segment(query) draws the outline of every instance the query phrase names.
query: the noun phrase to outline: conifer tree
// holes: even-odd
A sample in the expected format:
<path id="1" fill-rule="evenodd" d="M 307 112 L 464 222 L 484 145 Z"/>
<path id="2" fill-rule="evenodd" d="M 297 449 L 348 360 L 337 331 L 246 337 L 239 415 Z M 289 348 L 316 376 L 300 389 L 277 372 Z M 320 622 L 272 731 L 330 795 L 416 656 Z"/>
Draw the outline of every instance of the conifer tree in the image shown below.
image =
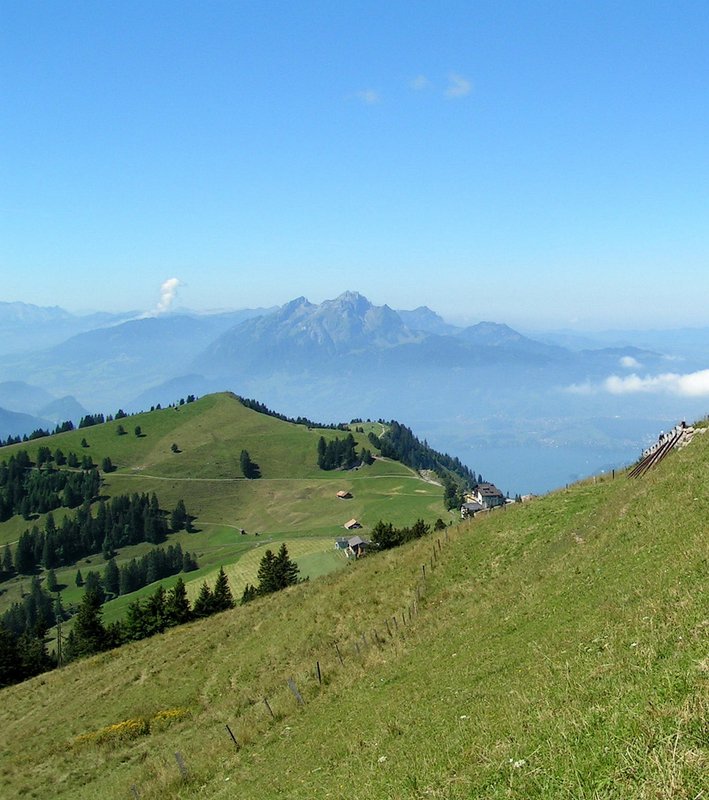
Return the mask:
<path id="1" fill-rule="evenodd" d="M 71 648 L 73 658 L 100 652 L 105 647 L 106 639 L 106 632 L 101 619 L 101 608 L 102 598 L 98 591 L 92 588 L 87 588 L 78 610 L 72 630 L 74 641 Z"/>
<path id="2" fill-rule="evenodd" d="M 148 635 L 163 632 L 167 626 L 168 622 L 166 611 L 166 592 L 163 586 L 159 585 L 153 594 L 149 597 L 145 608 L 148 620 L 149 631 Z"/>
<path id="3" fill-rule="evenodd" d="M 14 560 L 17 572 L 21 574 L 30 574 L 34 568 L 35 562 L 32 540 L 29 531 L 25 531 L 20 537 L 16 547 Z"/>
<path id="4" fill-rule="evenodd" d="M 50 568 L 46 575 L 45 583 L 47 591 L 51 592 L 53 593 L 57 591 L 58 585 L 57 579 L 54 570 Z"/>
<path id="5" fill-rule="evenodd" d="M 75 585 L 78 587 L 82 587 L 85 583 L 80 569 L 78 569 L 75 578 Z"/>
<path id="6" fill-rule="evenodd" d="M 184 528 L 187 521 L 187 514 L 184 500 L 180 499 L 177 503 L 175 508 L 172 513 L 170 522 L 172 531 L 176 532 Z"/>
<path id="7" fill-rule="evenodd" d="M 107 534 L 104 538 L 102 546 L 102 554 L 104 559 L 108 561 L 114 558 L 115 554 L 114 546 L 112 538 L 110 534 Z"/>
<path id="8" fill-rule="evenodd" d="M 91 570 L 87 574 L 85 582 L 85 593 L 95 593 L 99 599 L 99 604 L 103 603 L 105 599 L 105 593 L 99 572 Z"/>
<path id="9" fill-rule="evenodd" d="M 23 680 L 34 676 L 53 668 L 55 664 L 53 660 L 48 654 L 43 634 L 35 635 L 29 632 L 25 632 L 17 641 L 17 647 L 20 663 L 20 668 Z"/>
<path id="10" fill-rule="evenodd" d="M 127 638 L 125 626 L 122 621 L 117 620 L 110 623 L 106 626 L 105 649 L 112 649 L 120 646 L 126 642 Z"/>
<path id="11" fill-rule="evenodd" d="M 135 641 L 148 637 L 149 624 L 145 608 L 139 599 L 137 599 L 129 605 L 124 623 L 125 636 L 129 640 Z"/>
<path id="12" fill-rule="evenodd" d="M 190 553 L 186 551 L 183 556 L 182 572 L 189 572 L 198 569 L 198 564 L 195 555 Z"/>
<path id="13" fill-rule="evenodd" d="M 255 599 L 258 595 L 258 591 L 256 587 L 251 584 L 247 584 L 244 589 L 241 599 L 241 606 Z"/>
<path id="14" fill-rule="evenodd" d="M 371 539 L 374 546 L 381 550 L 389 549 L 401 545 L 400 533 L 394 529 L 392 523 L 386 523 L 380 520 L 374 527 Z"/>
<path id="15" fill-rule="evenodd" d="M 240 465 L 242 473 L 246 479 L 255 479 L 260 477 L 259 469 L 256 463 L 252 461 L 247 450 L 242 450 L 240 454 Z"/>
<path id="16" fill-rule="evenodd" d="M 184 582 L 179 576 L 173 588 L 168 593 L 165 605 L 165 611 L 168 625 L 178 625 L 186 623 L 190 620 L 192 615 L 188 598 Z"/>
<path id="17" fill-rule="evenodd" d="M 63 621 L 66 617 L 66 612 L 63 606 L 61 595 L 57 592 L 56 598 L 54 602 L 53 611 L 56 623 Z"/>
<path id="18" fill-rule="evenodd" d="M 213 606 L 215 611 L 220 611 L 233 608 L 235 604 L 228 580 L 223 568 L 221 566 L 215 584 L 213 594 Z"/>
<path id="19" fill-rule="evenodd" d="M 213 595 L 206 581 L 202 585 L 199 594 L 194 603 L 193 610 L 193 614 L 195 618 L 200 618 L 208 616 L 214 612 Z"/>
<path id="20" fill-rule="evenodd" d="M 274 560 L 273 571 L 278 590 L 285 588 L 298 582 L 298 577 L 299 569 L 296 563 L 290 559 L 287 549 L 286 544 L 282 543 L 278 553 Z"/>
<path id="21" fill-rule="evenodd" d="M 4 548 L 2 562 L 2 567 L 3 571 L 9 575 L 14 571 L 14 567 L 13 563 L 12 554 L 9 544 L 6 544 Z"/>
<path id="22" fill-rule="evenodd" d="M 16 683 L 23 679 L 20 660 L 16 638 L 4 625 L 0 624 L 0 688 Z"/>
<path id="23" fill-rule="evenodd" d="M 113 595 L 118 595 L 120 590 L 120 572 L 117 566 L 114 558 L 110 558 L 105 565 L 103 576 L 103 585 L 106 592 Z"/>
<path id="24" fill-rule="evenodd" d="M 269 594 L 278 590 L 274 568 L 275 557 L 270 549 L 267 549 L 261 559 L 257 575 L 259 581 L 258 588 L 258 593 L 261 595 Z"/>

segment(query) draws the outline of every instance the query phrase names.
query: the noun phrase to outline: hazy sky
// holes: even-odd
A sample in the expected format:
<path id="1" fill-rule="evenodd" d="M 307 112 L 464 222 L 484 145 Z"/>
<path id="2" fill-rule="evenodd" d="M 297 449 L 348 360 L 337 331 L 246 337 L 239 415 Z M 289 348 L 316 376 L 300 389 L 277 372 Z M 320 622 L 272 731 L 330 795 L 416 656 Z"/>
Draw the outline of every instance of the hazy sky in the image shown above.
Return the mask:
<path id="1" fill-rule="evenodd" d="M 197 309 L 273 305 L 303 294 L 315 302 L 355 288 L 375 302 L 407 309 L 426 303 L 450 319 L 559 327 L 709 324 L 709 2 L 694 2 L 521 2 L 325 2 L 102 0 L 0 0 L 0 300 L 89 309 L 158 308 L 161 284 L 174 277 L 174 303 Z"/>

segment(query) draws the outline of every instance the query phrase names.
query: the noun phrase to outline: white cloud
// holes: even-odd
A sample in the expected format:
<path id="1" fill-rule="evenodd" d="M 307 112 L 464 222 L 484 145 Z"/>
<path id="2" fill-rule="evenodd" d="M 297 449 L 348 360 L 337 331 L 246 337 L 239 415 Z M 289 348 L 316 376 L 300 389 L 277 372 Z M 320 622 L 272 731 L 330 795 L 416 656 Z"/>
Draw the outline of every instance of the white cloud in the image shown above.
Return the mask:
<path id="1" fill-rule="evenodd" d="M 449 86 L 445 91 L 445 95 L 450 98 L 458 98 L 468 95 L 472 89 L 472 83 L 461 75 L 455 73 L 451 73 L 448 78 L 449 82 Z"/>
<path id="2" fill-rule="evenodd" d="M 370 89 L 366 89 L 364 90 L 360 90 L 356 92 L 356 96 L 366 105 L 373 105 L 379 103 L 381 100 L 380 94 L 376 90 Z"/>
<path id="3" fill-rule="evenodd" d="M 421 74 L 412 80 L 409 84 L 410 88 L 416 91 L 422 91 L 432 87 L 432 82 L 425 76 Z"/>
<path id="4" fill-rule="evenodd" d="M 169 278 L 163 282 L 160 288 L 160 299 L 156 308 L 156 313 L 158 314 L 168 312 L 176 298 L 177 290 L 183 283 L 177 278 Z"/>
<path id="5" fill-rule="evenodd" d="M 638 360 L 631 356 L 624 356 L 620 358 L 620 365 L 625 368 L 632 369 L 636 369 L 642 366 Z"/>
<path id="6" fill-rule="evenodd" d="M 655 376 L 649 376 L 641 377 L 635 373 L 624 377 L 613 375 L 607 378 L 603 383 L 603 388 L 608 392 L 615 395 L 642 393 L 664 393 L 687 397 L 698 397 L 709 396 L 709 369 L 686 374 L 666 373 Z"/>
<path id="7" fill-rule="evenodd" d="M 684 397 L 709 397 L 709 369 L 689 373 L 664 373 L 653 376 L 641 376 L 636 373 L 624 376 L 616 375 L 611 375 L 599 383 L 593 383 L 589 381 L 570 385 L 564 388 L 565 393 L 580 395 L 591 395 L 604 392 L 616 395 L 637 394 L 641 393 L 652 394 L 668 394 Z"/>
<path id="8" fill-rule="evenodd" d="M 571 394 L 586 395 L 594 394 L 599 390 L 589 381 L 579 384 L 573 384 L 565 388 L 565 391 Z"/>

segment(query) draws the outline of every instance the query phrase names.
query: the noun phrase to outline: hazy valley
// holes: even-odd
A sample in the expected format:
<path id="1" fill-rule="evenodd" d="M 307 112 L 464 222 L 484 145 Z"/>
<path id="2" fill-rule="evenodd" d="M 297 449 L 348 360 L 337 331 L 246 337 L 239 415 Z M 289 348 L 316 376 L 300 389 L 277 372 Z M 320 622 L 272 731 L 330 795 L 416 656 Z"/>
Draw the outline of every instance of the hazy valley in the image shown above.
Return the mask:
<path id="1" fill-rule="evenodd" d="M 652 383 L 660 375 L 692 375 L 706 369 L 707 330 L 607 332 L 581 337 L 567 333 L 522 335 L 502 323 L 484 322 L 465 328 L 455 327 L 427 308 L 398 312 L 351 292 L 316 306 L 301 297 L 277 309 L 257 309 L 209 315 L 176 312 L 153 316 L 108 315 L 78 318 L 61 311 L 14 304 L 1 304 L 0 319 L 5 335 L 0 368 L 0 436 L 31 431 L 33 427 L 80 416 L 80 410 L 106 413 L 118 407 L 134 412 L 187 395 L 227 390 L 256 398 L 287 414 L 335 422 L 355 417 L 396 418 L 408 424 L 440 450 L 456 453 L 472 468 L 498 481 L 510 493 L 548 490 L 586 475 L 630 463 L 657 434 L 683 418 L 697 418 L 707 412 L 703 392 L 678 391 L 673 381 Z M 9 418 L 8 413 L 30 413 L 36 420 Z M 635 375 L 640 387 L 628 382 Z"/>

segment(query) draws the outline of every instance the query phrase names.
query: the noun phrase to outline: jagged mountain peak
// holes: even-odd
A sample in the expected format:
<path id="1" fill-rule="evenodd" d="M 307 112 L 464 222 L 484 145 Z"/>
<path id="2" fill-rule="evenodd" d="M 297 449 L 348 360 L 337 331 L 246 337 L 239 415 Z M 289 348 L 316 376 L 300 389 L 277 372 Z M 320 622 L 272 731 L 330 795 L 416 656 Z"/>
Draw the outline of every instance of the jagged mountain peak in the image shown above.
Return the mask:
<path id="1" fill-rule="evenodd" d="M 363 295 L 357 291 L 347 290 L 340 295 L 332 300 L 324 301 L 323 305 L 328 304 L 335 304 L 345 306 L 351 306 L 360 310 L 365 310 L 372 306 L 371 302 Z"/>
<path id="2" fill-rule="evenodd" d="M 282 305 L 275 313 L 283 318 L 287 318 L 295 313 L 300 313 L 316 307 L 305 296 L 300 296 Z"/>
<path id="3" fill-rule="evenodd" d="M 458 329 L 457 327 L 448 323 L 437 313 L 427 306 L 423 305 L 411 310 L 397 310 L 398 314 L 407 327 L 412 330 L 417 330 L 440 335 L 448 335 L 456 333 Z"/>
<path id="4" fill-rule="evenodd" d="M 395 311 L 387 306 L 376 306 L 358 292 L 347 291 L 337 297 L 318 304 L 311 303 L 303 296 L 286 303 L 277 312 L 247 321 L 227 332 L 209 348 L 205 360 L 222 364 L 246 361 L 262 364 L 269 361 L 287 359 L 289 363 L 316 363 L 324 358 L 365 350 L 386 348 L 421 339 L 426 334 L 413 334 Z"/>

